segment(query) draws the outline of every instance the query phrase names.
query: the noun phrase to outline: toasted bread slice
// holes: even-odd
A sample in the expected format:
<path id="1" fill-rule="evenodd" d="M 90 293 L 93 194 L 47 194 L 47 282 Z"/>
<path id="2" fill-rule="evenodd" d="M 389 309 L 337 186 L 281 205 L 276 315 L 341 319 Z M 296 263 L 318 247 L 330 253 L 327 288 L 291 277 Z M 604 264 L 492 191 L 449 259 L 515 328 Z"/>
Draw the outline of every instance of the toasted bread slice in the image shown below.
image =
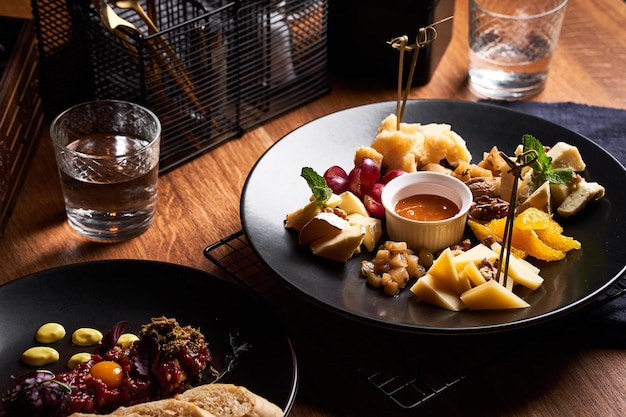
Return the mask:
<path id="1" fill-rule="evenodd" d="M 215 417 L 213 414 L 190 402 L 174 399 L 166 399 L 143 403 L 131 406 L 119 408 L 109 415 L 115 417 L 119 416 L 134 417 Z"/>
<path id="2" fill-rule="evenodd" d="M 224 384 L 216 383 L 198 386 L 190 389 L 176 396 L 176 399 L 190 402 L 211 413 L 218 417 L 283 417 L 284 413 L 279 407 L 266 399 L 250 391 L 244 387 L 231 384 Z"/>

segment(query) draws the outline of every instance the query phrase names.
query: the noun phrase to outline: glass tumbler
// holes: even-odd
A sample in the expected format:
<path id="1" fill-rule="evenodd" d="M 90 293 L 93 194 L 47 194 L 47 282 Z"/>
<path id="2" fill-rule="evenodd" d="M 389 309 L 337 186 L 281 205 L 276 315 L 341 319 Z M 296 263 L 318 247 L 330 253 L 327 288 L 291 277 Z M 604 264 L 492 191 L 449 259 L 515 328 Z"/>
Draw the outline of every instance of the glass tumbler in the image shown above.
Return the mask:
<path id="1" fill-rule="evenodd" d="M 156 206 L 161 127 L 158 117 L 151 111 L 139 105 L 124 101 L 102 100 L 78 104 L 64 111 L 53 120 L 50 128 L 69 224 L 82 235 L 91 240 L 109 242 L 124 240 L 137 236 L 149 228 L 154 218 Z"/>
<path id="2" fill-rule="evenodd" d="M 517 0 L 469 0 L 469 74 L 470 88 L 478 95 L 500 100 L 521 100 L 537 94 L 543 90 L 549 71 L 551 62 L 558 40 L 568 0 L 543 0 L 539 1 Z"/>

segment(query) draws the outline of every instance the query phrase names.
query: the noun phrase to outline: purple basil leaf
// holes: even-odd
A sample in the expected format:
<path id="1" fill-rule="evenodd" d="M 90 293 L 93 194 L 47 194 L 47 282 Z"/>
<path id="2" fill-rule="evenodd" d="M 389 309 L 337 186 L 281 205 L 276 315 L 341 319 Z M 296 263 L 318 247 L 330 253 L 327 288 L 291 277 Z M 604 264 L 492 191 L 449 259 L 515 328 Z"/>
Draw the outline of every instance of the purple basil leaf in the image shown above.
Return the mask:
<path id="1" fill-rule="evenodd" d="M 115 347 L 120 336 L 123 333 L 127 326 L 127 321 L 120 321 L 110 330 L 105 334 L 101 343 L 100 350 L 100 354 L 101 356 L 111 349 Z"/>

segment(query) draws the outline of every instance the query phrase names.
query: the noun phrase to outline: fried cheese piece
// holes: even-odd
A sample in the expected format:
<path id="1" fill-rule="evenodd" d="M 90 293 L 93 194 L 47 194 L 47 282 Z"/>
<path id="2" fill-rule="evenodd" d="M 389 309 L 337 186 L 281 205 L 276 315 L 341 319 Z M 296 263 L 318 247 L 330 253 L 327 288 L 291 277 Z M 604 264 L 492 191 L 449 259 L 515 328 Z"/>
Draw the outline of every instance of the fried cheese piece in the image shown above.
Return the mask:
<path id="1" fill-rule="evenodd" d="M 444 160 L 448 166 L 455 167 L 462 163 L 469 163 L 471 155 L 462 137 L 452 130 L 450 125 L 434 123 L 423 125 L 416 123 L 400 123 L 398 130 L 396 115 L 391 114 L 381 122 L 374 140 L 370 146 L 383 156 L 382 165 L 388 169 L 402 169 L 408 172 L 413 172 L 431 164 L 439 164 Z"/>

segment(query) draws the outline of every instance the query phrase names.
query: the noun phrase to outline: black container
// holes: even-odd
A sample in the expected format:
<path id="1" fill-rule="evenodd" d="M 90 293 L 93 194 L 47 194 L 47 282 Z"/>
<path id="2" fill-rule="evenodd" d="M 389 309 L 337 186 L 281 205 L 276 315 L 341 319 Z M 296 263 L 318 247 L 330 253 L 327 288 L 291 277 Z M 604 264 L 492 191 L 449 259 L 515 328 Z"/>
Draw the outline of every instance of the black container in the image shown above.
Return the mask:
<path id="1" fill-rule="evenodd" d="M 93 0 L 32 0 L 34 20 L 37 35 L 42 78 L 41 89 L 46 117 L 50 119 L 70 105 L 95 99 L 118 99 L 136 102 L 153 110 L 162 121 L 163 131 L 161 146 L 160 173 L 165 172 L 227 140 L 241 135 L 252 128 L 328 92 L 326 48 L 327 0 L 159 0 L 156 23 L 160 31 L 152 35 L 135 11 L 112 7 L 118 15 L 135 26 L 135 30 L 125 30 L 122 37 L 104 28 Z"/>
<path id="2" fill-rule="evenodd" d="M 37 145 L 43 122 L 42 102 L 38 93 L 39 83 L 39 73 L 33 24 L 30 20 L 5 17 L 0 17 L 0 235 L 1 235 L 14 207 L 17 196 L 25 178 Z"/>
<path id="3" fill-rule="evenodd" d="M 386 84 L 397 84 L 399 52 L 386 43 L 397 36 L 407 35 L 410 43 L 414 43 L 419 29 L 454 15 L 454 0 L 329 0 L 328 41 L 328 50 L 329 68 L 331 72 L 359 79 L 370 79 L 380 81 Z M 436 25 L 437 38 L 432 44 L 420 49 L 413 79 L 412 86 L 424 85 L 429 82 L 452 36 L 452 20 Z M 405 56 L 404 68 L 405 82 L 409 71 L 412 53 L 407 52 Z"/>

